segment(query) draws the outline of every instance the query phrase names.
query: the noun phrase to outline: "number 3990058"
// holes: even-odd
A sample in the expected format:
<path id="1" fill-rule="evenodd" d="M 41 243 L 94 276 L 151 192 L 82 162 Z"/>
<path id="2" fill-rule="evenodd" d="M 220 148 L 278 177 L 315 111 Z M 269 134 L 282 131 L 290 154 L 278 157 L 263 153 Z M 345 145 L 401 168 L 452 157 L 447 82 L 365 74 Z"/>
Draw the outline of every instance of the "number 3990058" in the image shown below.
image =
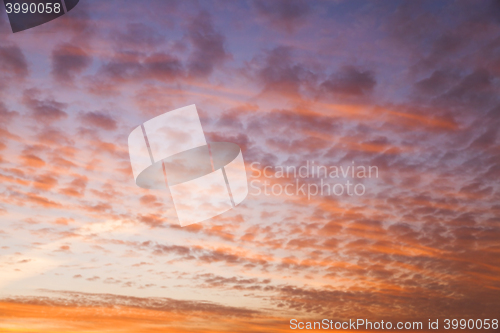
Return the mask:
<path id="1" fill-rule="evenodd" d="M 42 14 L 45 13 L 49 14 L 52 13 L 60 13 L 62 9 L 60 3 L 14 3 L 15 4 L 10 3 L 6 3 L 6 11 L 8 14 L 15 13 L 33 13 L 31 14 L 38 13 Z"/>
<path id="2" fill-rule="evenodd" d="M 492 329 L 497 330 L 499 327 L 499 319 L 476 319 L 478 320 L 471 319 L 465 320 L 467 319 L 459 319 L 461 320 L 455 319 L 452 320 L 448 319 L 444 319 L 444 329 L 487 329 Z"/>

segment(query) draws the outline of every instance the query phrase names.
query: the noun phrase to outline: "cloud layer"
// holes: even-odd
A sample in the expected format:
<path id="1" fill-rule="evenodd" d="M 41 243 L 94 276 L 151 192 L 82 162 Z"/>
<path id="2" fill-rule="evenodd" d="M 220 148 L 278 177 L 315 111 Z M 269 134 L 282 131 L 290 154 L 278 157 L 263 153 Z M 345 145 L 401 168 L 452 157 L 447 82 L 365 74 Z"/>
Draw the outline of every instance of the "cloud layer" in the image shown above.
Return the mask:
<path id="1" fill-rule="evenodd" d="M 500 26 L 498 1 L 391 2 L 301 1 L 202 2 L 157 0 L 142 6 L 130 1 L 117 10 L 115 2 L 83 1 L 67 15 L 34 29 L 12 35 L 4 13 L 0 15 L 0 267 L 0 328 L 7 331 L 70 332 L 117 329 L 127 332 L 169 331 L 174 332 L 279 332 L 288 330 L 290 318 L 346 320 L 353 318 L 399 321 L 456 318 L 491 318 L 497 315 L 500 296 L 498 242 L 500 238 L 499 211 L 500 142 L 497 134 L 500 123 Z M 128 156 L 127 137 L 132 129 L 160 113 L 196 103 L 208 141 L 228 141 L 241 145 L 249 178 L 282 187 L 296 180 L 277 176 L 275 165 L 300 167 L 308 163 L 327 166 L 377 166 L 378 178 L 349 180 L 367 187 L 363 196 L 318 196 L 251 193 L 240 206 L 208 221 L 180 228 L 169 192 L 140 189 L 134 183 Z M 306 178 L 304 184 L 315 184 L 321 180 Z"/>

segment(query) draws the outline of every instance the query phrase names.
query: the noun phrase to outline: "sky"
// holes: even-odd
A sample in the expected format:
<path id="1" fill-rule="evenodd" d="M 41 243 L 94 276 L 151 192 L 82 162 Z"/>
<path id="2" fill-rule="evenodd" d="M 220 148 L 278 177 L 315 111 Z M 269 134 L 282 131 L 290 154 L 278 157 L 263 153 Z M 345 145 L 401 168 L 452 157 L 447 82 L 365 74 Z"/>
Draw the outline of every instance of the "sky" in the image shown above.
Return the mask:
<path id="1" fill-rule="evenodd" d="M 0 14 L 0 332 L 290 332 L 290 318 L 303 321 L 365 319 L 391 322 L 498 318 L 500 306 L 500 139 L 497 134 L 500 123 L 500 3 L 496 1 L 302 1 L 298 0 L 210 1 L 175 0 L 121 1 L 82 0 L 70 13 L 45 24 L 13 35 L 5 11 Z M 195 103 L 208 142 L 236 142 L 243 152 L 250 192 L 240 205 L 214 218 L 181 228 L 169 191 L 141 189 L 134 182 L 126 140 L 133 129 L 155 116 Z M 377 174 L 369 178 L 279 177 L 279 166 L 299 168 L 313 163 L 329 167 L 376 166 Z M 291 184 L 318 185 L 322 182 L 362 184 L 363 195 L 316 195 L 264 192 L 264 181 L 275 189 Z"/>

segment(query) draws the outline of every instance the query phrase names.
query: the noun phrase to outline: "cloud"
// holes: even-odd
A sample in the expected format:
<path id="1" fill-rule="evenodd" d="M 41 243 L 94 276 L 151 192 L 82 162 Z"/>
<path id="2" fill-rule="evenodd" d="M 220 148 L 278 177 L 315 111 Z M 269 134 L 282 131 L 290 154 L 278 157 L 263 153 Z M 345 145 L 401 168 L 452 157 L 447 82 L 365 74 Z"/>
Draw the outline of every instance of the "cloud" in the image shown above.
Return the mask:
<path id="1" fill-rule="evenodd" d="M 20 114 L 16 111 L 9 111 L 3 102 L 0 101 L 0 120 L 2 125 L 5 125 L 11 122 L 15 117 L 19 115 Z"/>
<path id="2" fill-rule="evenodd" d="M 225 317 L 244 317 L 248 318 L 260 312 L 240 307 L 223 306 L 212 302 L 201 301 L 179 300 L 168 298 L 154 297 L 150 298 L 108 294 L 101 294 L 83 293 L 67 291 L 46 291 L 60 297 L 45 297 L 7 298 L 3 298 L 2 301 L 7 303 L 59 307 L 63 308 L 76 306 L 83 307 L 96 307 L 105 308 L 118 306 L 122 306 L 133 309 L 152 310 L 162 312 L 166 312 L 190 314 L 199 313 L 210 314 Z M 95 276 L 90 280 L 96 280 L 100 278 Z"/>
<path id="3" fill-rule="evenodd" d="M 38 189 L 46 191 L 51 189 L 58 184 L 58 180 L 51 175 L 49 174 L 44 174 L 46 175 L 37 176 L 33 182 L 33 186 Z"/>
<path id="4" fill-rule="evenodd" d="M 283 46 L 279 46 L 266 52 L 260 57 L 254 60 L 257 62 L 256 75 L 257 78 L 264 86 L 263 92 L 273 92 L 297 96 L 301 91 L 301 89 L 306 88 L 314 82 L 316 75 L 304 64 L 296 61 L 293 56 L 293 48 Z"/>
<path id="5" fill-rule="evenodd" d="M 119 330 L 125 332 L 137 332 L 152 333 L 160 328 L 172 333 L 193 332 L 211 332 L 224 331 L 248 333 L 259 331 L 281 330 L 283 319 L 261 314 L 257 312 L 241 307 L 221 305 L 213 302 L 200 301 L 178 300 L 170 298 L 143 298 L 114 295 L 76 294 L 67 294 L 60 297 L 32 297 L 3 299 L 0 305 L 4 317 L 17 318 L 23 313 L 24 321 L 29 320 L 38 321 L 45 317 L 43 327 L 37 325 L 37 332 L 44 333 L 62 331 L 80 332 L 91 330 Z M 10 321 L 11 327 L 23 329 L 26 325 L 19 318 Z"/>
<path id="6" fill-rule="evenodd" d="M 458 79 L 457 75 L 441 70 L 435 70 L 432 75 L 415 83 L 415 88 L 420 92 L 429 95 L 434 96 L 439 95 L 450 89 L 454 82 Z"/>
<path id="7" fill-rule="evenodd" d="M 79 115 L 83 123 L 92 127 L 97 127 L 105 130 L 112 131 L 117 129 L 117 123 L 115 119 L 109 115 L 103 112 L 95 111 L 89 112 L 83 112 Z"/>
<path id="8" fill-rule="evenodd" d="M 158 52 L 147 56 L 134 53 L 120 52 L 115 54 L 112 60 L 103 65 L 98 74 L 96 79 L 114 80 L 116 82 L 123 82 L 132 81 L 137 79 L 142 80 L 156 80 L 163 82 L 173 80 L 184 76 L 183 66 L 179 59 L 172 55 L 162 52 Z"/>
<path id="9" fill-rule="evenodd" d="M 493 101 L 491 100 L 496 100 L 494 93 L 496 89 L 493 84 L 493 75 L 488 70 L 480 68 L 463 77 L 457 84 L 444 94 L 441 98 L 446 100 L 449 104 L 458 104 L 462 106 L 477 107 L 485 106 Z"/>
<path id="10" fill-rule="evenodd" d="M 192 19 L 188 27 L 187 36 L 192 46 L 191 54 L 190 54 L 187 67 L 188 67 L 189 74 L 195 77 L 206 77 L 212 73 L 215 68 L 223 63 L 229 56 L 224 47 L 225 38 L 221 33 L 216 31 L 213 25 L 212 19 L 209 13 L 204 11 Z"/>
<path id="11" fill-rule="evenodd" d="M 373 72 L 369 71 L 364 71 L 351 66 L 346 66 L 336 73 L 332 74 L 328 79 L 321 84 L 321 87 L 327 92 L 335 96 L 358 97 L 364 96 L 370 94 L 374 89 L 376 82 Z"/>
<path id="12" fill-rule="evenodd" d="M 34 120 L 44 123 L 51 123 L 68 117 L 67 113 L 63 110 L 68 106 L 64 103 L 59 102 L 52 98 L 41 99 L 39 98 L 40 92 L 39 90 L 32 88 L 33 89 L 28 89 L 23 92 L 23 103 L 31 110 L 31 114 Z"/>
<path id="13" fill-rule="evenodd" d="M 156 79 L 160 81 L 165 80 L 171 80 L 183 74 L 182 63 L 175 57 L 161 52 L 159 53 L 155 53 L 145 59 L 143 64 L 144 66 L 144 77 L 148 78 L 152 78 Z"/>
<path id="14" fill-rule="evenodd" d="M 52 200 L 46 197 L 33 193 L 27 193 L 25 196 L 25 201 L 32 204 L 36 206 L 41 206 L 45 208 L 58 208 L 62 207 L 61 203 Z"/>
<path id="15" fill-rule="evenodd" d="M 41 158 L 31 153 L 27 152 L 26 152 L 21 155 L 21 159 L 22 159 L 26 166 L 39 168 L 45 166 L 45 161 Z"/>
<path id="16" fill-rule="evenodd" d="M 25 78 L 29 73 L 28 68 L 28 64 L 26 58 L 23 53 L 19 47 L 13 44 L 8 44 L 4 45 L 0 45 L 0 68 L 3 75 L 12 75 L 16 78 Z M 9 76 L 6 77 L 9 78 Z"/>
<path id="17" fill-rule="evenodd" d="M 290 33 L 296 30 L 301 24 L 311 11 L 310 3 L 305 0 L 278 0 L 272 1 L 258 0 L 254 0 L 253 4 L 258 14 L 262 16 L 268 20 L 271 26 L 290 32 Z"/>
<path id="18" fill-rule="evenodd" d="M 162 226 L 165 222 L 165 218 L 160 215 L 156 214 L 149 214 L 145 215 L 139 215 L 138 217 L 139 221 L 140 221 L 152 227 L 157 227 Z"/>
<path id="19" fill-rule="evenodd" d="M 11 111 L 6 107 L 4 103 L 0 101 L 0 150 L 5 149 L 7 146 L 8 139 L 18 139 L 18 136 L 9 132 L 6 128 L 8 128 L 8 126 L 13 120 L 19 116 L 19 113 L 16 111 Z"/>
<path id="20" fill-rule="evenodd" d="M 209 273 L 205 273 L 193 277 L 193 280 L 198 281 L 198 280 L 202 281 L 201 287 L 218 288 L 225 289 L 248 290 L 261 290 L 266 287 L 271 283 L 271 279 L 266 279 L 260 280 L 256 278 L 251 278 L 231 277 L 229 278 L 222 276 Z"/>
<path id="21" fill-rule="evenodd" d="M 85 6 L 16 39 L 16 44 L 4 41 L 18 35 L 2 34 L 0 64 L 7 66 L 0 76 L 13 78 L 0 94 L 1 181 L 0 200 L 2 216 L 2 281 L 15 282 L 22 294 L 0 301 L 0 316 L 7 317 L 12 329 L 54 332 L 107 331 L 144 332 L 159 330 L 176 331 L 280 332 L 294 313 L 309 318 L 371 316 L 404 319 L 401 308 L 407 309 L 408 319 L 453 316 L 494 316 L 498 307 L 500 284 L 498 277 L 499 199 L 500 160 L 498 152 L 500 117 L 498 20 L 492 2 L 482 6 L 460 2 L 438 6 L 428 3 L 377 4 L 365 6 L 328 2 L 208 2 L 206 12 L 195 2 L 180 2 L 170 11 L 171 2 L 157 0 L 145 7 L 125 6 L 116 17 L 112 2 L 99 2 L 99 12 Z M 212 220 L 182 228 L 177 223 L 174 204 L 168 194 L 136 188 L 131 174 L 126 139 L 130 130 L 153 116 L 196 102 L 208 141 L 228 141 L 240 144 L 250 177 L 252 162 L 260 162 L 259 171 L 266 166 L 336 165 L 377 165 L 379 178 L 352 180 L 367 186 L 364 196 L 272 196 L 250 194 L 240 206 Z M 38 276 L 37 287 L 73 284 L 76 292 L 43 294 L 30 283 Z M 47 266 L 40 256 L 68 261 Z M 294 179 L 273 179 L 269 183 L 283 185 Z M 51 43 L 40 43 L 41 36 L 51 35 Z M 103 288 L 106 295 L 83 292 Z M 34 263 L 44 268 L 28 274 Z M 305 184 L 320 183 L 320 179 L 308 178 Z M 162 297 L 131 297 L 148 294 Z"/>
<path id="22" fill-rule="evenodd" d="M 62 189 L 61 190 L 61 194 L 62 193 L 68 196 L 78 197 L 82 197 L 84 196 L 86 187 L 88 182 L 88 178 L 87 177 L 82 175 L 83 176 L 75 176 L 73 180 L 67 185 L 70 185 L 66 187 Z"/>
<path id="23" fill-rule="evenodd" d="M 65 82 L 72 81 L 76 75 L 80 74 L 91 65 L 92 59 L 84 49 L 75 45 L 68 43 L 64 43 L 56 46 L 52 52 L 52 73 L 56 79 Z"/>
<path id="24" fill-rule="evenodd" d="M 136 48 L 137 46 L 146 47 L 154 47 L 161 43 L 165 42 L 165 36 L 160 32 L 151 26 L 148 25 L 141 22 L 133 22 L 126 25 L 125 31 L 121 31 L 117 32 L 116 37 L 116 42 L 120 47 L 129 48 Z"/>
<path id="25" fill-rule="evenodd" d="M 140 203 L 147 206 L 154 207 L 158 207 L 162 205 L 162 204 L 158 197 L 157 197 L 154 195 L 149 194 L 142 196 L 140 199 Z M 143 222 L 147 221 L 147 218 L 143 217 L 141 219 Z M 150 220 L 150 222 L 152 221 L 154 220 Z"/>

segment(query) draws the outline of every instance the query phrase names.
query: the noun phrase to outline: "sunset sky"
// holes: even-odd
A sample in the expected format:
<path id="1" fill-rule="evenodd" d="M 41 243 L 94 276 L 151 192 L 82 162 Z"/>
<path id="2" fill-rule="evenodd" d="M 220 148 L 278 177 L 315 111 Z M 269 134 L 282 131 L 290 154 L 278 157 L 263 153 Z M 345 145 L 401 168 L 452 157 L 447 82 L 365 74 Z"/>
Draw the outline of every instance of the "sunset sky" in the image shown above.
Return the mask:
<path id="1" fill-rule="evenodd" d="M 387 321 L 500 318 L 500 1 L 383 1 L 301 0 L 207 1 L 175 0 L 113 1 L 82 0 L 70 13 L 43 25 L 13 34 L 2 5 L 0 18 L 0 332 L 290 332 L 289 319 L 309 321 L 326 318 L 341 321 L 360 318 Z M 289 178 L 259 179 L 251 167 L 302 166 L 312 162 L 326 166 L 377 166 L 378 178 L 348 180 L 365 185 L 366 193 L 360 196 L 257 195 L 253 189 L 239 206 L 207 221 L 180 228 L 169 191 L 145 190 L 135 185 L 126 141 L 131 130 L 159 114 L 195 103 L 208 142 L 234 142 L 241 147 L 249 179 L 284 185 L 296 181 Z M 299 179 L 306 184 L 319 184 L 320 179 Z"/>

